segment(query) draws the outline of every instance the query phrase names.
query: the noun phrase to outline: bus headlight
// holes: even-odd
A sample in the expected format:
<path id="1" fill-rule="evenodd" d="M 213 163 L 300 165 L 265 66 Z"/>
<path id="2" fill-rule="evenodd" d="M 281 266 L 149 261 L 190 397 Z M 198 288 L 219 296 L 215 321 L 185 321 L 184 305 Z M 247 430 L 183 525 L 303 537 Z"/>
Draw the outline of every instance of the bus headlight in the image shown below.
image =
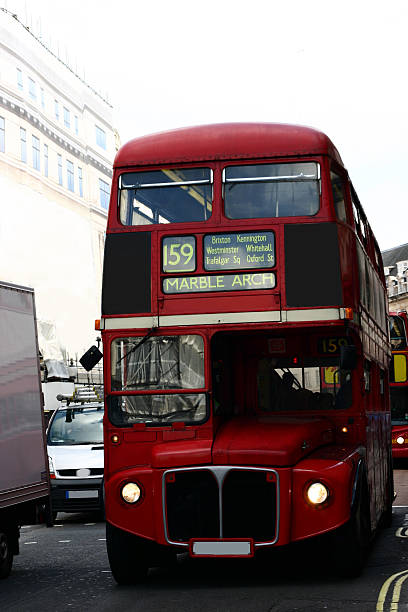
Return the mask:
<path id="1" fill-rule="evenodd" d="M 329 491 L 327 487 L 323 483 L 319 482 L 315 482 L 308 486 L 306 491 L 306 495 L 309 502 L 314 505 L 320 505 L 324 503 L 328 499 L 329 495 Z"/>
<path id="2" fill-rule="evenodd" d="M 133 482 L 129 482 L 122 487 L 121 491 L 121 495 L 124 501 L 130 504 L 133 504 L 140 500 L 141 494 L 141 489 L 138 484 Z"/>
<path id="3" fill-rule="evenodd" d="M 397 443 L 401 445 L 404 444 L 405 440 L 404 437 L 400 436 L 397 439 Z"/>

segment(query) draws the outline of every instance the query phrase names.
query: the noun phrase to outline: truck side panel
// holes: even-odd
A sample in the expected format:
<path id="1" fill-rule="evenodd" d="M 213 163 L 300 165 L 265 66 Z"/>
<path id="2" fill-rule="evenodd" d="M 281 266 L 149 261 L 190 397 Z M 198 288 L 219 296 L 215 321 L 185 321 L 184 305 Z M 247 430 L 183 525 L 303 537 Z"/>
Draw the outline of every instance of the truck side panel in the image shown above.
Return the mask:
<path id="1" fill-rule="evenodd" d="M 0 283 L 0 467 L 0 507 L 6 507 L 21 501 L 35 498 L 48 493 L 48 480 L 44 439 L 42 399 L 38 365 L 38 346 L 37 342 L 34 297 L 32 290 Z"/>

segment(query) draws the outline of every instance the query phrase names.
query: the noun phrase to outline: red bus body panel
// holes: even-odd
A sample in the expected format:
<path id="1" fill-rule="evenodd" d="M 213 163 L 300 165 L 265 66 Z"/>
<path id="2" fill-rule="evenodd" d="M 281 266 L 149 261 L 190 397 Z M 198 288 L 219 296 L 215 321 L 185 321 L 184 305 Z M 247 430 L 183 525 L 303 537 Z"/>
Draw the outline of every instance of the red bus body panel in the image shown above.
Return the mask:
<path id="1" fill-rule="evenodd" d="M 230 160 L 272 158 L 281 156 L 288 157 L 310 156 L 323 154 L 335 159 L 340 165 L 342 163 L 339 153 L 331 141 L 324 133 L 312 128 L 283 124 L 226 123 L 226 124 L 205 125 L 188 128 L 182 128 L 137 138 L 128 142 L 119 150 L 114 161 L 114 168 L 168 164 L 175 164 L 216 160 Z"/>
<path id="2" fill-rule="evenodd" d="M 402 424 L 392 424 L 392 455 L 394 459 L 408 459 L 408 420 L 406 425 Z M 390 317 L 394 316 L 399 317 L 402 323 L 404 334 L 403 340 L 406 347 L 397 348 L 392 350 L 393 357 L 397 355 L 403 355 L 408 361 L 408 350 L 407 346 L 408 338 L 408 317 L 405 311 L 394 312 L 394 311 L 389 313 Z M 392 419 L 393 417 L 393 406 L 392 396 L 394 389 L 401 394 L 400 400 L 404 403 L 404 405 L 407 417 L 408 419 L 408 380 L 401 382 L 396 382 L 392 380 L 390 381 L 391 393 L 391 401 Z M 399 443 L 397 440 L 402 438 L 404 439 L 404 443 Z"/>
<path id="3" fill-rule="evenodd" d="M 115 159 L 107 237 L 148 235 L 150 276 L 144 290 L 150 294 L 150 310 L 133 312 L 131 300 L 128 312 L 102 313 L 106 402 L 122 394 L 111 386 L 112 342 L 118 338 L 190 334 L 204 338 L 205 383 L 201 391 L 208 396 L 208 419 L 200 424 L 177 422 L 156 426 L 140 423 L 120 428 L 109 421 L 109 408 L 104 412 L 106 520 L 115 527 L 150 541 L 188 551 L 192 542 L 172 539 L 167 502 L 171 485 L 181 474 L 204 479 L 210 474 L 222 492 L 225 479 L 233 472 L 260 472 L 276 491 L 276 530 L 267 541 L 252 542 L 255 550 L 264 545 L 279 546 L 335 530 L 349 520 L 357 480 L 364 469 L 370 500 L 372 531 L 378 526 L 386 504 L 390 446 L 390 421 L 387 371 L 390 353 L 385 323 L 384 277 L 374 237 L 357 237 L 348 178 L 337 150 L 325 134 L 310 128 L 280 124 L 251 124 L 247 123 L 185 128 L 138 138 L 122 146 Z M 212 275 L 203 264 L 204 236 L 211 234 L 236 233 L 270 231 L 274 233 L 276 260 L 274 289 L 217 292 L 164 294 L 162 282 L 166 275 L 161 264 L 162 240 L 171 236 L 195 236 L 198 263 L 192 275 Z M 288 410 L 288 414 L 259 411 L 257 359 L 281 352 L 297 360 L 307 348 L 310 356 L 320 355 L 317 340 L 327 340 L 327 358 L 330 354 L 330 340 L 341 337 L 350 339 L 359 357 L 352 379 L 352 402 L 348 409 Z M 321 166 L 320 208 L 314 216 L 253 219 L 227 219 L 223 212 L 222 173 L 224 166 L 242 163 L 314 161 Z M 206 165 L 214 174 L 212 215 L 206 222 L 123 226 L 118 213 L 118 179 L 122 172 Z M 288 296 L 288 245 L 296 246 L 296 228 L 300 226 L 305 233 L 316 227 L 334 239 L 338 268 L 321 274 L 321 282 L 327 285 L 336 273 L 341 284 L 338 300 L 324 304 L 292 305 Z M 227 365 L 238 400 L 226 417 L 215 411 L 215 345 L 220 338 L 228 348 L 229 336 L 240 339 L 242 353 L 229 355 Z M 335 213 L 330 173 L 333 168 L 344 178 L 347 219 L 340 222 Z M 376 319 L 363 301 L 358 257 L 362 252 L 369 280 L 377 288 Z M 315 481 L 325 484 L 330 494 L 327 502 L 316 508 L 307 499 L 306 488 Z M 143 494 L 134 506 L 121 499 L 121 488 L 128 482 L 137 482 Z M 298 274 L 300 279 L 307 270 L 309 252 L 320 245 L 299 250 Z M 129 257 L 129 284 L 138 262 Z M 330 249 L 319 254 L 323 265 Z M 142 391 L 125 390 L 122 395 L 138 394 Z M 379 320 L 381 298 L 384 322 Z M 145 395 L 159 393 L 149 387 Z M 163 394 L 175 392 L 166 388 Z"/>

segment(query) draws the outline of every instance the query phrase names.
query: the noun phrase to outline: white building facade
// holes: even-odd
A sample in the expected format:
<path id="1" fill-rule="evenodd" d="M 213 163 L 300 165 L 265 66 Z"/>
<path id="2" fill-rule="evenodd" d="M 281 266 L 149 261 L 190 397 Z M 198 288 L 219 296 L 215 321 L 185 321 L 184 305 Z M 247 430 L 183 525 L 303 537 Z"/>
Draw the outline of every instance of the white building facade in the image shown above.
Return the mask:
<path id="1" fill-rule="evenodd" d="M 66 357 L 80 356 L 95 340 L 94 320 L 99 318 L 104 239 L 111 182 L 111 169 L 119 138 L 112 126 L 112 108 L 107 101 L 89 86 L 25 27 L 17 17 L 2 8 L 0 17 L 0 280 L 34 287 L 40 335 L 43 328 L 62 349 Z"/>
<path id="2" fill-rule="evenodd" d="M 404 244 L 387 250 L 382 253 L 383 263 L 388 295 L 389 309 L 392 313 L 402 310 L 408 310 L 408 244 Z"/>

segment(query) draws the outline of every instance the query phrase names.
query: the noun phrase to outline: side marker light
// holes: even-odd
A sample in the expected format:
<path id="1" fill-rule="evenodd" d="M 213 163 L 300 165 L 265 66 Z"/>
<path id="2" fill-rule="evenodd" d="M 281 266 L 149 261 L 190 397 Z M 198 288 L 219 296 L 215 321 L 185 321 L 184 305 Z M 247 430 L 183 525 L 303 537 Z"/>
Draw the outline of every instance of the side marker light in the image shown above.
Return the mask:
<path id="1" fill-rule="evenodd" d="M 354 319 L 353 318 L 353 309 L 349 307 L 346 307 L 344 310 L 344 318 L 350 320 Z"/>

